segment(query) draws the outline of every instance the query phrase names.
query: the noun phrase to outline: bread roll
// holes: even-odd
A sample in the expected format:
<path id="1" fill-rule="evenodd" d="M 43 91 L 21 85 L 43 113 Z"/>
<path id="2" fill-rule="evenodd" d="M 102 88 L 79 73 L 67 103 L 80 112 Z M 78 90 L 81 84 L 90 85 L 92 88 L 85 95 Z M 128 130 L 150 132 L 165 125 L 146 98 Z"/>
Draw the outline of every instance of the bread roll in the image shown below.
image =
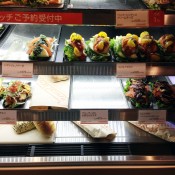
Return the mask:
<path id="1" fill-rule="evenodd" d="M 35 127 L 35 126 L 33 122 L 31 121 L 26 121 L 22 122 L 24 121 L 20 121 L 16 123 L 13 127 L 14 131 L 18 134 L 19 134 L 29 131 L 36 128 Z"/>
<path id="2" fill-rule="evenodd" d="M 53 121 L 34 121 L 34 124 L 38 131 L 42 133 L 45 137 L 51 137 L 54 133 L 56 129 L 55 124 Z"/>

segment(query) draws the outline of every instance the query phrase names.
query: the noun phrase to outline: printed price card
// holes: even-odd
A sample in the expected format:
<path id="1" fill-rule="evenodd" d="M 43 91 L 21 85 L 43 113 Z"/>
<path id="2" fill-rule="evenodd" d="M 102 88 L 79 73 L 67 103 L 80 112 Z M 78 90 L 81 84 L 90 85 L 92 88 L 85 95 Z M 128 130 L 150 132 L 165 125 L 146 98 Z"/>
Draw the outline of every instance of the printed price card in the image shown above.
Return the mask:
<path id="1" fill-rule="evenodd" d="M 23 63 L 19 62 L 21 63 L 15 62 L 2 62 L 2 76 L 5 77 L 12 77 L 27 78 L 31 78 L 33 75 L 33 63 Z"/>
<path id="2" fill-rule="evenodd" d="M 148 27 L 149 25 L 149 18 L 148 11 L 144 10 L 146 11 L 137 10 L 139 11 L 116 11 L 116 26 L 119 27 Z"/>
<path id="3" fill-rule="evenodd" d="M 138 119 L 139 122 L 142 123 L 164 123 L 166 120 L 166 110 L 139 110 Z"/>
<path id="4" fill-rule="evenodd" d="M 142 11 L 138 10 L 136 11 L 116 11 L 116 26 L 119 27 L 149 27 L 160 26 L 164 26 L 164 11 L 158 10 L 146 10 Z"/>
<path id="5" fill-rule="evenodd" d="M 117 77 L 120 78 L 142 78 L 146 77 L 146 64 L 144 63 L 117 63 Z"/>
<path id="6" fill-rule="evenodd" d="M 81 124 L 108 124 L 108 110 L 81 110 L 80 113 L 80 120 Z"/>
<path id="7" fill-rule="evenodd" d="M 15 124 L 17 120 L 17 111 L 15 110 L 0 110 L 0 124 Z"/>

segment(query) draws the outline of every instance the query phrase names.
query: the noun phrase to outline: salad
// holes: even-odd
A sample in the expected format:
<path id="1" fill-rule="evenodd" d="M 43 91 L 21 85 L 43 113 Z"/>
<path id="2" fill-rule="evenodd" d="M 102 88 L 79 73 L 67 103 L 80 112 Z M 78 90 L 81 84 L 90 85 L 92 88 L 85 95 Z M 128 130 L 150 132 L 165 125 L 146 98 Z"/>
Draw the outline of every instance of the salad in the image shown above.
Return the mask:
<path id="1" fill-rule="evenodd" d="M 31 97 L 31 88 L 29 84 L 28 83 L 24 83 L 20 81 L 16 80 L 18 81 L 11 81 L 7 87 L 5 89 L 3 93 L 3 101 L 4 99 L 3 106 L 6 108 L 14 108 L 22 105 L 25 104 L 26 100 L 30 97 Z"/>

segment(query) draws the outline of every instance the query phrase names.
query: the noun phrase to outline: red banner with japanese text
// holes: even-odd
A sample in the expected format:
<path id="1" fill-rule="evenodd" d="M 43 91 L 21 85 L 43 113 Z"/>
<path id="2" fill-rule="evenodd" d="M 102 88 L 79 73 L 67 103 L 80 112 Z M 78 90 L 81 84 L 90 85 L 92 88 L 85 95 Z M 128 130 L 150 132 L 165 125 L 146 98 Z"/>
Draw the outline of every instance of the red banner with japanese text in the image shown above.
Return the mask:
<path id="1" fill-rule="evenodd" d="M 1 11 L 0 14 L 0 23 L 30 23 L 47 24 L 82 24 L 83 20 L 82 13 L 66 13 L 48 12 L 21 12 Z"/>

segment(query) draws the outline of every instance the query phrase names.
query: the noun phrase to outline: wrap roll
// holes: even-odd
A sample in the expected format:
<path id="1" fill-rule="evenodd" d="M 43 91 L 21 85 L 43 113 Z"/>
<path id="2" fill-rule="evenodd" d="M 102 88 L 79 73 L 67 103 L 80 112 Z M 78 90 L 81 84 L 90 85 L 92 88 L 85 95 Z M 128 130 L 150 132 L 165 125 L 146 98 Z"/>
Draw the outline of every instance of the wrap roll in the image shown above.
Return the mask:
<path id="1" fill-rule="evenodd" d="M 68 61 L 85 61 L 86 59 L 86 55 L 85 51 L 86 45 L 84 39 L 81 35 L 76 33 L 72 33 L 69 40 L 68 38 L 65 42 L 64 52 L 65 56 Z"/>
<path id="2" fill-rule="evenodd" d="M 106 33 L 102 31 L 92 37 L 88 42 L 87 40 L 87 48 L 86 52 L 89 58 L 93 61 L 109 61 L 111 59 L 110 54 L 110 39 L 107 34 L 108 33 Z"/>
<path id="3" fill-rule="evenodd" d="M 175 61 L 175 36 L 172 34 L 166 34 L 162 36 L 161 36 L 158 41 L 158 45 L 160 49 L 162 56 L 163 54 L 164 60 L 165 61 Z"/>
<path id="4" fill-rule="evenodd" d="M 122 62 L 126 62 L 131 61 L 131 62 L 139 60 L 138 59 L 138 37 L 137 35 L 128 33 L 126 36 L 116 36 L 116 38 L 111 41 L 111 46 L 113 49 L 114 54 L 116 61 Z"/>
<path id="5" fill-rule="evenodd" d="M 161 61 L 161 57 L 160 52 L 158 45 L 156 41 L 153 37 L 153 36 L 150 35 L 149 32 L 145 31 L 141 33 L 139 38 L 138 43 L 139 53 L 141 58 L 146 60 L 147 61 L 157 62 Z"/>

